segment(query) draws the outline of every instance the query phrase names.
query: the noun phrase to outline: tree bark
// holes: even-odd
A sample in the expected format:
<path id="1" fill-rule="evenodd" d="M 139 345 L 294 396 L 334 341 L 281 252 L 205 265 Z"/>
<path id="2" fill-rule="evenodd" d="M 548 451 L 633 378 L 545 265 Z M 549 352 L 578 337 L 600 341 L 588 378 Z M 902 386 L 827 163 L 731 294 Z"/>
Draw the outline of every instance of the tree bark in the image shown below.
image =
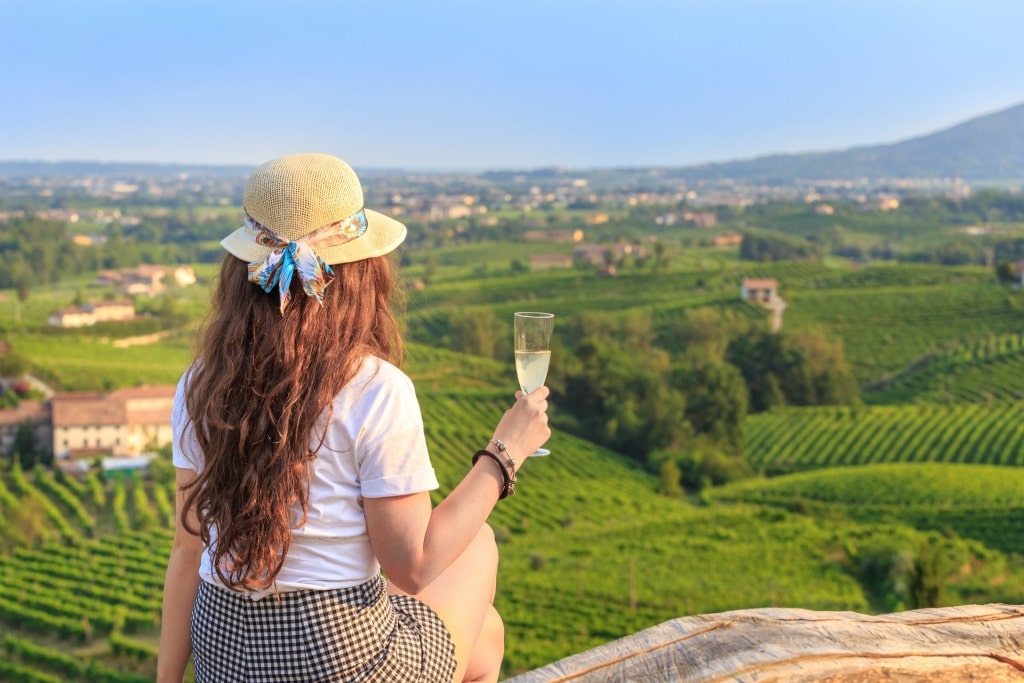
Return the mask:
<path id="1" fill-rule="evenodd" d="M 968 681 L 995 683 L 1024 680 L 1024 605 L 991 604 L 925 609 L 875 616 L 849 612 L 819 612 L 800 609 L 761 608 L 679 618 L 515 677 L 505 683 L 666 683 L 670 682 L 703 683 L 746 682 L 769 683 L 910 683 Z"/>

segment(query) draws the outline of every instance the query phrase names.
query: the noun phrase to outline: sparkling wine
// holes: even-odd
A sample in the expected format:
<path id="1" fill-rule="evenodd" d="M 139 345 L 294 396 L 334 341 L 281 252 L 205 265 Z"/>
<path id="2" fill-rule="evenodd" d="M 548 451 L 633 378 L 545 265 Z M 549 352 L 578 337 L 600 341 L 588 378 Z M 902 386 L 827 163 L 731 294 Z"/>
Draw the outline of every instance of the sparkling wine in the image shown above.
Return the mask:
<path id="1" fill-rule="evenodd" d="M 515 351 L 515 364 L 520 386 L 526 394 L 544 385 L 549 366 L 551 354 L 550 349 L 541 351 Z"/>

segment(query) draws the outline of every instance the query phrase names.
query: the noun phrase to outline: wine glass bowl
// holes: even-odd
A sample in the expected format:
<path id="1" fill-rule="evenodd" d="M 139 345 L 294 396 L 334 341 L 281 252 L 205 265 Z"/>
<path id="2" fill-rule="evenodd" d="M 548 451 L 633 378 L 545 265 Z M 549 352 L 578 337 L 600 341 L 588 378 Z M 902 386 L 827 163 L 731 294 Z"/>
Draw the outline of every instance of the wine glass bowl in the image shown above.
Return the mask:
<path id="1" fill-rule="evenodd" d="M 514 316 L 514 345 L 515 363 L 519 384 L 523 392 L 527 394 L 544 385 L 550 362 L 550 342 L 553 329 L 554 314 L 539 312 L 516 312 Z M 539 448 L 533 455 L 548 455 L 550 451 Z"/>

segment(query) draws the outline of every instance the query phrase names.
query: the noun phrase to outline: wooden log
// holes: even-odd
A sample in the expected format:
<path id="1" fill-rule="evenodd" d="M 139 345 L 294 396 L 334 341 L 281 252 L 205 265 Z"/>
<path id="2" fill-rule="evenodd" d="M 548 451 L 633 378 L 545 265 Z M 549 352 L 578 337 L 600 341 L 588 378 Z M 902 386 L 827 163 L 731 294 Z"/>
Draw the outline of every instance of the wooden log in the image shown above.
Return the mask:
<path id="1" fill-rule="evenodd" d="M 1024 605 L 989 604 L 916 610 L 884 615 L 774 608 L 750 609 L 676 619 L 512 678 L 505 683 L 664 683 L 673 682 L 700 683 L 910 683 L 966 681 L 982 683 L 1024 682 Z"/>

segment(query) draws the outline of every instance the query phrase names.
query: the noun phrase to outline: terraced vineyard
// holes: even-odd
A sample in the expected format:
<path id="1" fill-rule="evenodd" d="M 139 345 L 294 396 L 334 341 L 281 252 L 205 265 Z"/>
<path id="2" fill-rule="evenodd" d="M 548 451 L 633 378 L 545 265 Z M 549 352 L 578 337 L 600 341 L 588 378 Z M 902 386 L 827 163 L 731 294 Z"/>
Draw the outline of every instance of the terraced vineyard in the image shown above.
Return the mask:
<path id="1" fill-rule="evenodd" d="M 891 406 L 878 406 L 855 409 L 829 407 L 791 408 L 775 413 L 750 416 L 747 422 L 746 456 L 753 465 L 770 472 L 801 470 L 848 465 L 897 462 L 954 462 L 1024 466 L 1024 403 L 1007 402 L 982 404 Z"/>
<path id="2" fill-rule="evenodd" d="M 23 536 L 17 546 L 0 554 L 0 636 L 5 655 L 0 665 L 0 679 L 43 683 L 47 681 L 106 681 L 110 683 L 137 683 L 154 680 L 164 570 L 171 539 L 172 510 L 168 490 L 128 475 L 101 482 L 93 473 L 85 483 L 40 469 L 28 474 L 16 468 L 0 478 L 0 512 L 5 523 L 19 525 Z"/>
<path id="3" fill-rule="evenodd" d="M 503 549 L 499 604 L 508 625 L 507 672 L 521 671 L 677 616 L 769 604 L 828 609 L 873 609 L 861 586 L 848 570 L 849 554 L 835 550 L 851 539 L 902 538 L 909 548 L 926 541 L 927 524 L 913 530 L 913 509 L 891 519 L 852 518 L 830 522 L 779 508 L 778 501 L 789 494 L 736 494 L 702 507 L 652 495 L 655 480 L 619 456 L 561 433 L 551 440 L 552 456 L 531 461 L 522 472 L 518 496 L 499 505 L 491 520 Z M 0 621 L 10 654 L 7 661 L 30 681 L 138 680 L 153 673 L 163 567 L 170 541 L 169 488 L 146 486 L 133 478 L 62 480 L 43 472 L 25 474 L 14 471 L 3 478 L 0 512 L 10 522 L 28 499 L 43 507 L 46 521 L 36 538 L 0 561 Z M 444 491 L 453 486 L 468 466 L 469 453 L 485 440 L 510 399 L 508 390 L 421 392 L 429 443 Z M 978 568 L 972 576 L 953 580 L 959 595 L 985 595 L 977 584 L 1007 563 L 1005 556 L 972 540 L 956 546 Z M 974 523 L 981 528 L 1018 504 L 1011 481 L 986 511 L 968 507 L 950 508 L 947 521 L 967 540 L 984 535 L 968 530 L 973 514 L 987 512 Z M 838 493 L 820 503 L 844 505 Z M 1023 599 L 1014 584 L 1000 589 Z M 918 511 L 923 514 L 931 500 L 922 498 Z"/>
<path id="4" fill-rule="evenodd" d="M 10 638 L 11 666 L 21 667 L 9 676 L 28 676 L 18 680 L 118 681 L 151 680 L 155 663 L 163 573 L 172 535 L 171 488 L 146 484 L 129 476 L 103 481 L 94 473 L 82 482 L 39 469 L 30 474 L 14 469 L 0 479 L 0 520 L 19 525 L 36 509 L 31 534 L 0 558 L 0 635 Z M 496 510 L 491 522 L 511 557 L 528 552 L 535 540 L 570 529 L 577 534 L 614 525 L 630 527 L 684 508 L 682 503 L 651 495 L 654 480 L 619 456 L 568 436 L 560 435 L 551 442 L 557 456 L 534 461 L 522 472 L 518 496 Z M 428 440 L 444 490 L 450 490 L 468 468 L 470 453 L 485 442 L 511 397 L 510 391 L 491 390 L 456 393 L 424 392 L 421 398 L 428 429 Z M 30 653 L 25 642 L 38 642 Z"/>
<path id="5" fill-rule="evenodd" d="M 977 540 L 989 547 L 1008 553 L 1017 553 L 1024 544 L 1024 469 L 985 465 L 918 463 L 869 465 L 853 468 L 831 468 L 771 479 L 740 482 L 712 492 L 713 500 L 765 504 L 790 508 L 804 506 L 841 509 L 844 515 L 859 521 L 887 521 L 907 524 L 916 528 L 947 532 L 951 530 L 960 536 Z"/>
<path id="6" fill-rule="evenodd" d="M 1024 333 L 1015 333 L 988 337 L 969 343 L 957 344 L 953 348 L 928 355 L 916 361 L 896 377 L 870 388 L 864 395 L 866 403 L 877 405 L 892 405 L 925 401 L 936 402 L 977 402 L 999 400 L 1015 400 L 1024 398 Z"/>
<path id="7" fill-rule="evenodd" d="M 956 286 L 926 286 L 793 291 L 785 317 L 786 329 L 821 328 L 843 340 L 847 359 L 862 383 L 874 382 L 895 374 L 917 359 L 951 342 L 968 342 L 992 335 L 1019 333 L 1023 326 L 1024 292 L 992 284 L 964 284 Z"/>

